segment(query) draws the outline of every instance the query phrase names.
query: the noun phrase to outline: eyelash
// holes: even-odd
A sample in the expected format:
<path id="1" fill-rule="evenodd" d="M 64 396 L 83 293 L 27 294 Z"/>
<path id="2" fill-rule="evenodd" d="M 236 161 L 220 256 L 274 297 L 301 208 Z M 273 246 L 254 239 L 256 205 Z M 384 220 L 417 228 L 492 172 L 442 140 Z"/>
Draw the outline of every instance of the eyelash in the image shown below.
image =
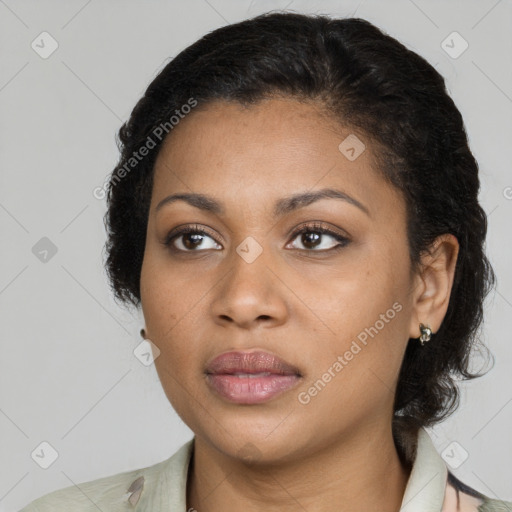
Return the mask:
<path id="1" fill-rule="evenodd" d="M 329 235 L 339 242 L 337 245 L 329 249 L 318 250 L 310 249 L 299 249 L 297 250 L 311 252 L 326 253 L 340 250 L 350 243 L 349 239 L 330 229 L 325 227 L 321 224 L 317 223 L 304 225 L 296 229 L 291 235 L 291 239 L 292 241 L 299 235 L 306 233 L 316 233 Z M 193 250 L 185 251 L 181 249 L 177 249 L 173 245 L 174 240 L 185 234 L 194 234 L 205 235 L 211 238 L 217 243 L 211 233 L 202 228 L 197 225 L 191 225 L 178 228 L 167 236 L 164 241 L 163 244 L 170 249 L 175 252 L 185 253 L 202 252 Z"/>

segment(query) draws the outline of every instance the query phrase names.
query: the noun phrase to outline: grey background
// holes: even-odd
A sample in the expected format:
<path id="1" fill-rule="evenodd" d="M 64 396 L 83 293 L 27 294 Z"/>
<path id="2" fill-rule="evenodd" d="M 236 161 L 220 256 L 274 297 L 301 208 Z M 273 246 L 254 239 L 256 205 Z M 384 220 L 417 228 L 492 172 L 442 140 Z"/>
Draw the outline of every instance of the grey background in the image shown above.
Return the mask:
<path id="1" fill-rule="evenodd" d="M 512 312 L 512 288 L 510 224 L 512 211 L 511 142 L 512 138 L 512 1 L 428 1 L 424 0 L 310 1 L 195 0 L 176 2 L 122 0 L 25 1 L 0 0 L 0 227 L 1 231 L 0 274 L 1 355 L 0 366 L 0 511 L 16 511 L 31 500 L 54 489 L 145 466 L 167 458 L 192 435 L 171 408 L 161 388 L 154 366 L 144 366 L 132 352 L 140 344 L 141 317 L 117 306 L 110 294 L 102 263 L 104 200 L 95 198 L 92 191 L 102 184 L 118 158 L 114 136 L 145 88 L 170 57 L 212 29 L 274 9 L 367 18 L 429 60 L 446 78 L 448 87 L 464 117 L 472 149 L 481 166 L 481 201 L 489 217 L 488 253 L 498 277 L 498 286 L 487 302 L 483 337 L 497 358 L 495 366 L 487 376 L 465 385 L 461 407 L 454 416 L 430 432 L 439 451 L 463 463 L 453 472 L 466 483 L 492 497 L 512 500 L 512 408 L 510 319 Z M 30 455 L 45 440 L 57 450 L 59 456 L 48 469 L 42 469 Z M 44 30 L 50 33 L 60 46 L 45 60 L 30 45 Z M 470 44 L 458 58 L 451 58 L 440 44 L 455 30 Z M 46 236 L 58 250 L 43 263 L 34 253 Z"/>

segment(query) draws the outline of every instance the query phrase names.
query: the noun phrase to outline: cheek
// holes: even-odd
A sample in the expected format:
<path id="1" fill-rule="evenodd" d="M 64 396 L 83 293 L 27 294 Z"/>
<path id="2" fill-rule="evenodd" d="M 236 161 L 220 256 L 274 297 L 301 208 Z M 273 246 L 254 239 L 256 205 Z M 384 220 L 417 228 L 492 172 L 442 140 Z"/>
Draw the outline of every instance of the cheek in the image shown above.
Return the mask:
<path id="1" fill-rule="evenodd" d="M 180 274 L 166 262 L 154 256 L 152 252 L 147 251 L 142 265 L 140 285 L 141 291 L 141 305 L 148 330 L 155 339 L 164 341 L 172 331 L 173 326 L 183 318 L 193 305 L 194 294 L 189 285 L 183 278 L 183 273 Z"/>
<path id="2" fill-rule="evenodd" d="M 403 357 L 409 328 L 407 295 L 408 291 L 408 267 L 397 254 L 397 248 L 388 249 L 381 243 L 378 251 L 361 251 L 353 261 L 347 261 L 342 272 L 326 274 L 314 283 L 307 280 L 301 293 L 310 298 L 312 307 L 319 319 L 317 336 L 324 340 L 316 345 L 315 352 L 310 354 L 318 362 L 317 371 L 329 371 L 341 355 L 343 369 L 333 372 L 344 377 L 337 379 L 340 384 L 354 389 L 366 382 L 366 387 L 383 381 L 387 387 L 392 387 Z"/>
<path id="3" fill-rule="evenodd" d="M 208 297 L 205 293 L 211 287 L 204 279 L 190 278 L 190 272 L 178 271 L 176 267 L 171 267 L 168 262 L 159 261 L 149 253 L 141 268 L 141 303 L 149 339 L 160 349 L 160 355 L 154 362 L 163 380 L 165 389 L 179 391 L 180 383 L 189 387 L 196 377 L 199 370 L 198 357 L 202 352 L 197 340 L 201 340 L 201 329 L 204 329 L 204 305 Z"/>
<path id="4" fill-rule="evenodd" d="M 336 332 L 344 338 L 355 336 L 363 329 L 372 325 L 379 319 L 379 315 L 387 312 L 400 297 L 403 286 L 394 263 L 386 263 L 387 258 L 378 253 L 369 250 L 356 252 L 339 262 L 339 266 L 333 267 L 316 268 L 310 276 L 306 271 L 300 272 L 300 278 L 293 284 L 299 296 L 307 297 L 307 303 L 316 314 L 318 318 L 331 328 L 331 333 Z"/>
<path id="5" fill-rule="evenodd" d="M 309 361 L 315 361 L 314 367 L 301 391 L 304 393 L 299 397 L 301 404 L 307 403 L 305 410 L 320 417 L 327 415 L 333 418 L 333 425 L 348 424 L 357 424 L 369 417 L 378 418 L 390 413 L 394 399 L 394 393 L 405 348 L 404 335 L 404 322 L 401 315 L 405 315 L 403 306 L 397 301 L 390 305 L 385 300 L 383 308 L 361 310 L 350 308 L 341 313 L 339 323 L 335 325 L 335 318 L 327 319 L 335 329 L 336 335 L 323 336 L 316 349 L 310 354 Z"/>

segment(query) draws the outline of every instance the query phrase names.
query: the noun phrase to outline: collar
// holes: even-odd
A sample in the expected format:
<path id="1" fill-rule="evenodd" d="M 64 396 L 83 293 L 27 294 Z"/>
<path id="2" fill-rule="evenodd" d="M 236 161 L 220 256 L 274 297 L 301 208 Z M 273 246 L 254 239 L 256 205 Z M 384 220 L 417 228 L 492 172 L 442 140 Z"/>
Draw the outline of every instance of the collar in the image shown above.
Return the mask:
<path id="1" fill-rule="evenodd" d="M 446 465 L 436 449 L 429 435 L 424 429 L 420 428 L 417 433 L 416 441 L 411 459 L 412 469 L 406 487 L 401 507 L 399 512 L 441 512 L 446 489 L 448 472 Z M 187 512 L 186 501 L 187 476 L 194 445 L 194 437 L 186 443 L 171 457 L 163 463 L 162 476 L 152 488 L 152 493 L 148 497 L 148 501 L 141 499 L 140 505 L 153 504 L 158 504 L 164 495 L 166 503 L 162 503 L 162 510 L 172 510 L 178 512 Z"/>
<path id="2" fill-rule="evenodd" d="M 428 433 L 421 427 L 417 433 L 415 453 L 412 459 L 412 469 L 406 487 L 400 510 L 400 512 L 441 512 L 445 495 L 448 474 L 448 470 L 444 461 L 437 451 Z"/>

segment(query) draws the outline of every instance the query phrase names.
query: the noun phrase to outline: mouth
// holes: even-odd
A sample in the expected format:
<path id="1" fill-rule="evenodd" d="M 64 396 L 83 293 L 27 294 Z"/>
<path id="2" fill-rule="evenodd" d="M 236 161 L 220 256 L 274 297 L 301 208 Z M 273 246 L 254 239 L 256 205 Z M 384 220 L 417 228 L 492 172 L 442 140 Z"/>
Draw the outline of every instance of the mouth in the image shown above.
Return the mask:
<path id="1" fill-rule="evenodd" d="M 294 387 L 302 380 L 302 375 L 299 369 L 271 353 L 262 351 L 255 352 L 231 352 L 222 354 L 209 363 L 205 369 L 206 381 L 213 391 L 223 398 L 231 402 L 241 404 L 255 404 L 265 402 Z"/>

